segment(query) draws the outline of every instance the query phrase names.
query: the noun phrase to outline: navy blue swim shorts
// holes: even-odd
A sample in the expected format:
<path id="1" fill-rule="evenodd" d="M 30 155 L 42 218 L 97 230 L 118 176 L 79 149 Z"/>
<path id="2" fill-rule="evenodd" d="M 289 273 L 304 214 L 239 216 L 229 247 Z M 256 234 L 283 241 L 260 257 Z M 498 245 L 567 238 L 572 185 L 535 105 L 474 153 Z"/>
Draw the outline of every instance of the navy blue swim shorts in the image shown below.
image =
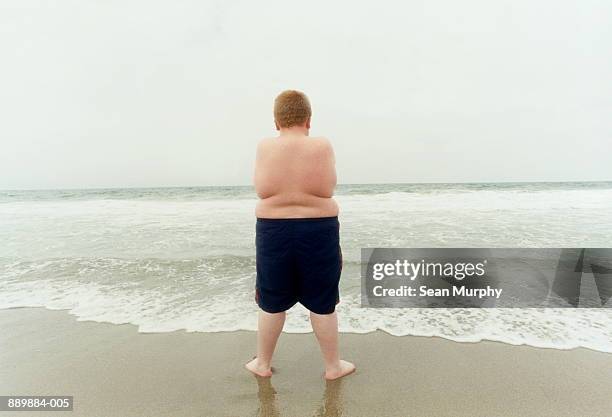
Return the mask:
<path id="1" fill-rule="evenodd" d="M 316 314 L 332 314 L 339 299 L 339 283 L 342 266 L 342 256 L 339 239 L 339 224 L 337 216 L 318 218 L 270 219 L 257 218 L 256 227 L 256 267 L 257 271 L 255 300 L 261 309 L 270 313 L 286 311 L 298 302 Z"/>

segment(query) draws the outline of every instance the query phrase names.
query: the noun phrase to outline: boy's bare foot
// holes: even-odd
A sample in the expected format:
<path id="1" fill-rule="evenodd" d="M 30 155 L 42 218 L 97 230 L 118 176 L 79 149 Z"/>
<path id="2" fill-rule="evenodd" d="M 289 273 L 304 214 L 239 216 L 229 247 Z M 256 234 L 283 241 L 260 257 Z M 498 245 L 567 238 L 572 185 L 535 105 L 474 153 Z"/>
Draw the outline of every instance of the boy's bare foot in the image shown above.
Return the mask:
<path id="1" fill-rule="evenodd" d="M 348 375 L 354 372 L 356 369 L 355 365 L 352 363 L 344 360 L 340 360 L 338 365 L 339 366 L 333 369 L 327 369 L 325 373 L 325 379 L 330 380 L 334 380 Z"/>
<path id="2" fill-rule="evenodd" d="M 255 357 L 245 365 L 245 368 L 254 374 L 261 377 L 272 377 L 272 370 L 270 366 L 262 366 L 259 362 L 258 358 Z"/>

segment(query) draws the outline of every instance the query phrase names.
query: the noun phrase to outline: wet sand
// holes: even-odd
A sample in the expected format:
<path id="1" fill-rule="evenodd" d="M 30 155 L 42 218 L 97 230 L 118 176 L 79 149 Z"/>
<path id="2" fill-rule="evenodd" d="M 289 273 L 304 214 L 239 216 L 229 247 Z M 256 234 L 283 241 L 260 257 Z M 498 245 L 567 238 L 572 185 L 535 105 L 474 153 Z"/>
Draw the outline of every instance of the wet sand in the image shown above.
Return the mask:
<path id="1" fill-rule="evenodd" d="M 0 395 L 74 395 L 74 412 L 0 412 L 0 416 L 82 416 L 86 417 L 137 416 L 351 416 L 499 416 L 604 417 L 612 415 L 612 355 L 583 349 L 567 351 L 508 345 L 494 342 L 458 343 L 438 338 L 396 337 L 380 332 L 365 335 L 341 334 L 341 341 L 345 358 L 358 364 L 357 372 L 343 380 L 327 384 L 322 378 L 322 367 L 317 344 L 312 334 L 282 334 L 274 363 L 277 373 L 270 379 L 255 379 L 242 366 L 254 354 L 255 332 L 142 334 L 133 326 L 78 321 L 65 311 L 52 311 L 40 308 L 0 310 Z"/>

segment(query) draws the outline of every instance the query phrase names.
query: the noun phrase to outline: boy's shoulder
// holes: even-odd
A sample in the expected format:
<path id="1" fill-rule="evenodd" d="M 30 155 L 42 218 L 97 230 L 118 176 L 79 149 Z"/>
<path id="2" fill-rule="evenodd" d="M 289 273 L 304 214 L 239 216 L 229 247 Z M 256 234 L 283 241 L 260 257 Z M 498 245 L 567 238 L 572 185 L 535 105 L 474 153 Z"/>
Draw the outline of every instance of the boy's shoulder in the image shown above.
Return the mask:
<path id="1" fill-rule="evenodd" d="M 331 141 L 327 137 L 323 136 L 316 137 L 308 137 L 302 142 L 307 146 L 319 148 L 331 148 Z M 260 139 L 258 143 L 258 148 L 264 148 L 274 146 L 280 144 L 279 137 L 265 137 Z"/>
<path id="2" fill-rule="evenodd" d="M 311 138 L 313 143 L 317 145 L 315 146 L 327 147 L 331 147 L 331 142 L 327 137 L 323 136 L 318 136 L 320 137 L 313 137 Z"/>

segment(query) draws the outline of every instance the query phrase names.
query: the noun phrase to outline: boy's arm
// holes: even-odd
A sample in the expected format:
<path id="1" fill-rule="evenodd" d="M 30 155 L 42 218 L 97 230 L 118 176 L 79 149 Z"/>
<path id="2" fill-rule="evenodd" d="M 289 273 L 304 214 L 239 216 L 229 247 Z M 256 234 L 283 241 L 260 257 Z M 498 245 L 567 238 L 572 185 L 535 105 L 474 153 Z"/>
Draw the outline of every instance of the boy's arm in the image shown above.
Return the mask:
<path id="1" fill-rule="evenodd" d="M 322 182 L 323 182 L 326 193 L 329 197 L 333 196 L 334 190 L 337 183 L 337 176 L 335 166 L 335 154 L 330 141 L 326 138 L 320 138 L 321 154 L 320 152 L 321 172 Z"/>
<path id="2" fill-rule="evenodd" d="M 261 199 L 261 183 L 262 179 L 261 164 L 263 160 L 265 152 L 265 146 L 266 140 L 264 139 L 259 141 L 257 145 L 254 165 L 253 176 L 253 183 L 256 192 Z"/>

